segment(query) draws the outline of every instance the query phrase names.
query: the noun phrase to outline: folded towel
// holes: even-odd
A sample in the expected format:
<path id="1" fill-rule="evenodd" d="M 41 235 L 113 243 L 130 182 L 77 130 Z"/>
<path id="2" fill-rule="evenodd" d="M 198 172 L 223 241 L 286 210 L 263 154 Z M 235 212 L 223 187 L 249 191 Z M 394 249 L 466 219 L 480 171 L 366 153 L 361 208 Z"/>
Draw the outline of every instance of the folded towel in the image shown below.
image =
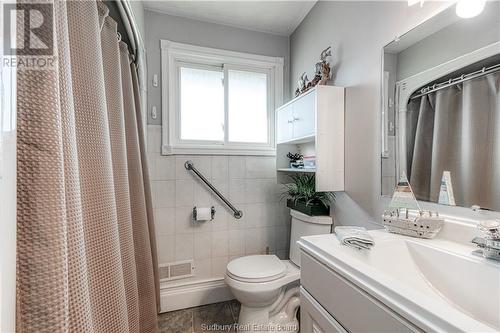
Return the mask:
<path id="1" fill-rule="evenodd" d="M 334 230 L 337 237 L 341 244 L 354 247 L 358 249 L 369 249 L 375 245 L 374 240 L 364 227 L 337 226 Z"/>

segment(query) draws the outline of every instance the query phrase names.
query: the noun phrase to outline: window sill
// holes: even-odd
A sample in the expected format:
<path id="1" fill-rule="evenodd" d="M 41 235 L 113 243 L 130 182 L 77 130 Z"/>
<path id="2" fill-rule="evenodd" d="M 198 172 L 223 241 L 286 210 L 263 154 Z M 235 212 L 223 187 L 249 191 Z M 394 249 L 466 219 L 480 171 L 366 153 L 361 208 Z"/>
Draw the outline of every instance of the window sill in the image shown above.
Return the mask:
<path id="1" fill-rule="evenodd" d="M 251 147 L 238 146 L 232 147 L 225 147 L 203 146 L 204 145 L 196 146 L 170 146 L 162 145 L 162 155 L 226 155 L 261 156 L 276 156 L 276 149 L 269 147 L 259 147 L 261 148 Z"/>

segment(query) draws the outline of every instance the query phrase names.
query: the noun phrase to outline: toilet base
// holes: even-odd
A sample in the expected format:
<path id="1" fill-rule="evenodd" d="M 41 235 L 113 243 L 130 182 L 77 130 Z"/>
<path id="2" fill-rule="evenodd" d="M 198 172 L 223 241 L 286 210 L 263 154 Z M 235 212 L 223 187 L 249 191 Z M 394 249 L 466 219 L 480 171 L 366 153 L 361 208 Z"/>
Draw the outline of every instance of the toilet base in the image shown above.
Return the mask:
<path id="1" fill-rule="evenodd" d="M 274 303 L 266 307 L 251 307 L 241 304 L 238 326 L 239 331 L 246 332 L 281 332 L 297 333 L 299 330 L 299 324 L 296 317 L 297 311 L 300 305 L 299 291 L 299 287 L 295 286 L 285 291 L 284 287 L 278 298 Z"/>

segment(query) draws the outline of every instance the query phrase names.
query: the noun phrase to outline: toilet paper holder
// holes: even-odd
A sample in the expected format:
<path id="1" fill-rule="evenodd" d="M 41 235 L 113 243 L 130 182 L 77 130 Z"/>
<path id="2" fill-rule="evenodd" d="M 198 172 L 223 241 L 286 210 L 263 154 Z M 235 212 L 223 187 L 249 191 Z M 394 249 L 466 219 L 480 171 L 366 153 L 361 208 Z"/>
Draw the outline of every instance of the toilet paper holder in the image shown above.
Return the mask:
<path id="1" fill-rule="evenodd" d="M 197 208 L 196 205 L 193 209 L 192 214 L 194 222 L 195 221 L 198 221 L 196 220 L 197 218 Z M 211 222 L 214 218 L 216 211 L 215 207 L 213 205 L 211 208 L 211 218 L 210 220 Z"/>

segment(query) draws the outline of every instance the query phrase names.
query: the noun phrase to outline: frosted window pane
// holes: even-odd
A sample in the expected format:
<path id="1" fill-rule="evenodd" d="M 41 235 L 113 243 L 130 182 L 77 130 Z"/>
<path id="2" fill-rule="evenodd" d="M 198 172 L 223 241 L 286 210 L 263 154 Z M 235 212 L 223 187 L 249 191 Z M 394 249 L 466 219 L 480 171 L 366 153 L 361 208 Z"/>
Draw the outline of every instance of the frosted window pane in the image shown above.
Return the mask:
<path id="1" fill-rule="evenodd" d="M 228 73 L 228 118 L 229 124 L 228 131 L 229 141 L 234 142 L 241 142 L 264 143 L 268 142 L 267 99 L 267 75 L 263 73 L 229 70 Z"/>
<path id="2" fill-rule="evenodd" d="M 221 71 L 181 67 L 180 72 L 180 84 L 181 140 L 201 140 L 224 141 L 224 101 L 223 72 Z"/>

